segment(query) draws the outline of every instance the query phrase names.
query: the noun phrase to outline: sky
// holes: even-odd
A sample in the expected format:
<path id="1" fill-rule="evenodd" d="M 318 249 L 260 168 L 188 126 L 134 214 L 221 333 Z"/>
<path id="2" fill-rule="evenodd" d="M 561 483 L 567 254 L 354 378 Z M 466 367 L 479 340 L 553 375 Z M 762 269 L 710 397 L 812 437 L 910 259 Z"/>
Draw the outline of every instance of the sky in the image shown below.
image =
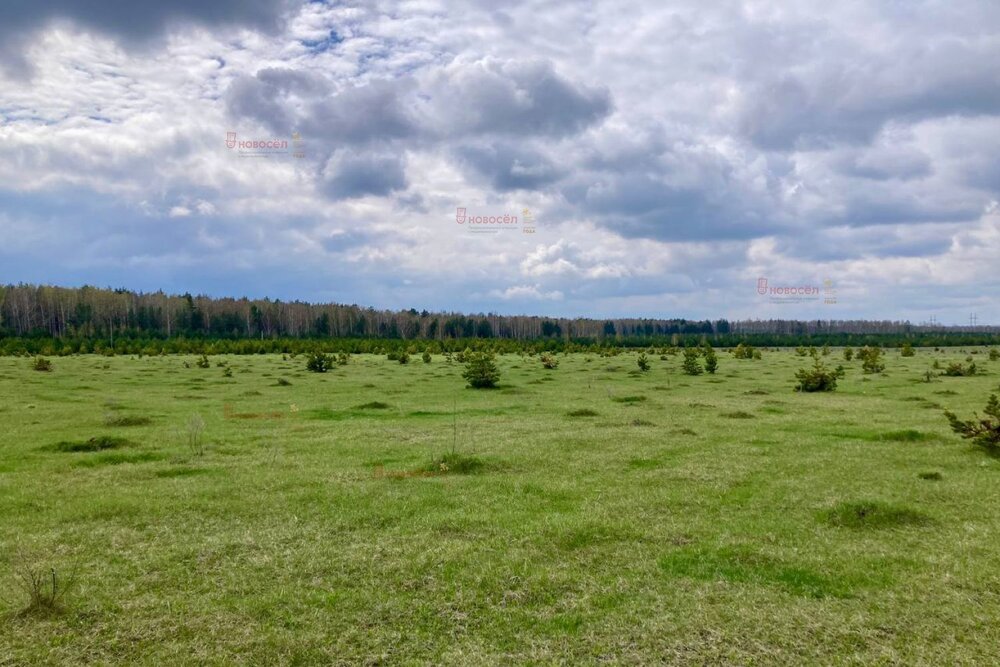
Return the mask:
<path id="1" fill-rule="evenodd" d="M 595 317 L 873 319 L 999 324 L 1000 314 L 1000 4 L 992 0 L 823 1 L 695 0 L 306 2 L 291 0 L 90 0 L 5 0 L 0 7 L 0 282 L 101 286 L 463 312 Z"/>

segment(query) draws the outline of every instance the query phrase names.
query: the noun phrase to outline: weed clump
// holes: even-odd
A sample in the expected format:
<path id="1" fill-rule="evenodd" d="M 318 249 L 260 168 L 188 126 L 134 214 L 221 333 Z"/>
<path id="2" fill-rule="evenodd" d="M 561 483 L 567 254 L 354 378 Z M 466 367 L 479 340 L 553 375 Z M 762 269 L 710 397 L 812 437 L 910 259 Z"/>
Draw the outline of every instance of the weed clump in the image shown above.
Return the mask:
<path id="1" fill-rule="evenodd" d="M 921 479 L 929 481 L 939 481 L 943 479 L 943 475 L 939 472 L 935 471 L 928 472 L 922 472 L 917 475 Z"/>
<path id="2" fill-rule="evenodd" d="M 63 612 L 66 599 L 70 595 L 76 584 L 76 575 L 75 571 L 64 577 L 55 567 L 29 562 L 28 557 L 21 555 L 19 563 L 14 566 L 14 582 L 27 599 L 27 603 L 20 612 L 19 616 L 52 616 Z"/>
<path id="3" fill-rule="evenodd" d="M 580 409 L 573 410 L 567 413 L 567 416 L 572 417 L 592 417 L 600 415 L 598 412 L 592 409 L 584 408 Z"/>
<path id="4" fill-rule="evenodd" d="M 37 357 L 34 361 L 32 365 L 32 369 L 36 371 L 43 372 L 51 372 L 53 368 L 51 361 L 44 357 Z"/>
<path id="5" fill-rule="evenodd" d="M 540 360 L 544 368 L 548 370 L 553 370 L 557 368 L 559 364 L 558 360 L 552 355 L 547 353 L 541 355 Z"/>

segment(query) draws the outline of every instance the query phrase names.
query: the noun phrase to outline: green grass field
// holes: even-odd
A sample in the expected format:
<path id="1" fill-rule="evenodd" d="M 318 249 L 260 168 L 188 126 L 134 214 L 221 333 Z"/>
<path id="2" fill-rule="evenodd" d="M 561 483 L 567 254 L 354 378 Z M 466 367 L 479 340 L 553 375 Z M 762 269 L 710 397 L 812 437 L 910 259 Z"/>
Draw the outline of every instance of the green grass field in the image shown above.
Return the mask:
<path id="1" fill-rule="evenodd" d="M 564 663 L 779 664 L 996 664 L 1000 645 L 1000 462 L 950 433 L 943 408 L 968 418 L 997 390 L 1000 365 L 977 350 L 984 376 L 922 380 L 933 361 L 963 360 L 971 349 L 920 350 L 910 359 L 888 350 L 886 373 L 867 377 L 835 349 L 828 362 L 849 368 L 836 393 L 794 394 L 794 371 L 812 363 L 787 350 L 740 362 L 721 352 L 717 375 L 682 376 L 681 357 L 651 358 L 652 370 L 638 374 L 634 356 L 559 355 L 559 368 L 545 371 L 536 357 L 500 356 L 501 388 L 467 390 L 460 365 L 436 355 L 430 365 L 361 355 L 325 374 L 307 373 L 303 356 L 214 357 L 208 370 L 194 367 L 195 357 L 54 357 L 52 373 L 35 372 L 27 358 L 0 358 L 0 665 L 57 664 L 235 665 Z M 58 611 L 30 610 L 18 573 L 52 570 L 73 584 Z M 196 413 L 204 421 L 203 453 L 189 445 L 189 422 Z"/>

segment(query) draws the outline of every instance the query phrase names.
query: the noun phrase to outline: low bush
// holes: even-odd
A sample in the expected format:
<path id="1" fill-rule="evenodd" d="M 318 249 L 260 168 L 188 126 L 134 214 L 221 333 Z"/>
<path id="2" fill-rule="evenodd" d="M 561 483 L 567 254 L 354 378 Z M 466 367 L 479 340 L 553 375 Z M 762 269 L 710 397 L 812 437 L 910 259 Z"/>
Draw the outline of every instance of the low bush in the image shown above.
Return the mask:
<path id="1" fill-rule="evenodd" d="M 314 352 L 309 355 L 306 367 L 308 371 L 319 373 L 324 373 L 332 368 L 334 361 L 332 356 L 319 352 Z"/>
<path id="2" fill-rule="evenodd" d="M 978 372 L 975 362 L 970 362 L 966 365 L 964 365 L 960 362 L 951 362 L 941 374 L 945 376 L 954 377 L 960 377 L 975 376 Z"/>
<path id="3" fill-rule="evenodd" d="M 816 358 L 812 369 L 801 369 L 794 374 L 797 380 L 796 391 L 805 392 L 835 391 L 838 379 L 843 377 L 844 371 L 842 367 L 830 369 L 821 362 L 819 358 Z"/>
<path id="4" fill-rule="evenodd" d="M 41 372 L 51 372 L 53 368 L 51 361 L 44 357 L 37 357 L 34 361 L 32 367 L 33 370 Z"/>

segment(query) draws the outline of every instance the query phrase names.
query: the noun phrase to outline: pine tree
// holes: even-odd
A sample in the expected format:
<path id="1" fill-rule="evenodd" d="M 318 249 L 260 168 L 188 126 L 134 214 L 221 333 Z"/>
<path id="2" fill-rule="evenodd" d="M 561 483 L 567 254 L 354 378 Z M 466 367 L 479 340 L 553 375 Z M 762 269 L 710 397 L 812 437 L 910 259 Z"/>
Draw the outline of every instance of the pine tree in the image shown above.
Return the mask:
<path id="1" fill-rule="evenodd" d="M 696 376 L 701 374 L 703 371 L 702 366 L 699 360 L 699 354 L 697 349 L 693 348 L 685 348 L 683 354 L 684 358 L 682 364 L 682 368 L 685 374 Z"/>
<path id="2" fill-rule="evenodd" d="M 714 374 L 718 367 L 718 359 L 716 353 L 712 347 L 711 344 L 706 341 L 703 348 L 703 355 L 705 359 L 705 370 L 710 374 Z"/>

